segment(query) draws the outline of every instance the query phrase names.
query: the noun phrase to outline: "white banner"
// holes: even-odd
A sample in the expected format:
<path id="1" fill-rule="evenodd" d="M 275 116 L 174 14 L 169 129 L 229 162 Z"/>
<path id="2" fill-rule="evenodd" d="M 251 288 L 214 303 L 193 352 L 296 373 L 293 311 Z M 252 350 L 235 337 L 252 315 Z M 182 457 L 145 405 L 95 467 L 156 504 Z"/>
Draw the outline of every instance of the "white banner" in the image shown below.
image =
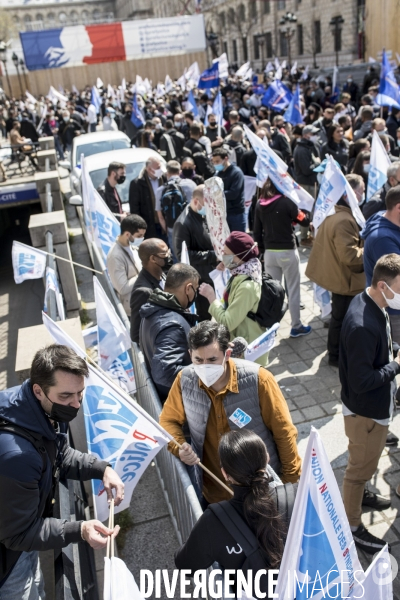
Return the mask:
<path id="1" fill-rule="evenodd" d="M 223 182 L 221 178 L 215 176 L 205 181 L 204 196 L 204 201 L 206 208 L 206 218 L 207 224 L 210 234 L 211 241 L 215 252 L 219 260 L 222 260 L 223 252 L 225 241 L 228 237 L 230 232 L 226 219 L 226 205 Z"/>
<path id="2" fill-rule="evenodd" d="M 280 324 L 276 323 L 270 328 L 249 344 L 245 352 L 245 359 L 250 361 L 254 361 L 264 354 L 270 351 L 274 347 L 276 339 L 277 331 L 279 328 Z"/>
<path id="3" fill-rule="evenodd" d="M 37 279 L 44 276 L 46 265 L 47 254 L 37 249 L 16 241 L 14 241 L 12 248 L 12 260 L 15 284 L 19 284 L 28 279 Z"/>
<path id="4" fill-rule="evenodd" d="M 370 159 L 370 169 L 368 177 L 367 202 L 387 181 L 387 170 L 391 163 L 386 150 L 377 132 L 373 130 Z"/>

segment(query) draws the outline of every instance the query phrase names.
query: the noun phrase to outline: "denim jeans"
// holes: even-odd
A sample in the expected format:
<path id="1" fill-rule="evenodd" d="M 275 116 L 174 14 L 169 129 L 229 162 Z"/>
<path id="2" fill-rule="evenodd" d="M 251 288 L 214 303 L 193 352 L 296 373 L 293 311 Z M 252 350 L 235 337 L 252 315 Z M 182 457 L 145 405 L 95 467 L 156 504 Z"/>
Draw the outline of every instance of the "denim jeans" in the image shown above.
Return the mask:
<path id="1" fill-rule="evenodd" d="M 6 581 L 0 589 L 0 600 L 45 600 L 44 583 L 42 573 L 40 568 L 39 555 L 38 551 L 33 551 L 22 553 Z"/>
<path id="2" fill-rule="evenodd" d="M 237 231 L 246 232 L 246 217 L 245 212 L 241 214 L 231 215 L 227 215 L 227 222 L 231 232 L 233 231 Z"/>

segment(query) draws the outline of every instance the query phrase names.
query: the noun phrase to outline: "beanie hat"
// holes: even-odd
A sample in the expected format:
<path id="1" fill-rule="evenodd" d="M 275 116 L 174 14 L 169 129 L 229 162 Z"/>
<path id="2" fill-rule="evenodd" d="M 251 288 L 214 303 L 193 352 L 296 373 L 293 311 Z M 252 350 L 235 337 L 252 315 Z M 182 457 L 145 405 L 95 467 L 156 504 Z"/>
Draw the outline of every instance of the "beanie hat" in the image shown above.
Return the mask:
<path id="1" fill-rule="evenodd" d="M 249 234 L 242 232 L 237 231 L 233 231 L 225 241 L 225 245 L 237 256 L 244 262 L 247 262 L 253 258 L 258 257 L 259 253 L 257 244 L 254 240 Z"/>

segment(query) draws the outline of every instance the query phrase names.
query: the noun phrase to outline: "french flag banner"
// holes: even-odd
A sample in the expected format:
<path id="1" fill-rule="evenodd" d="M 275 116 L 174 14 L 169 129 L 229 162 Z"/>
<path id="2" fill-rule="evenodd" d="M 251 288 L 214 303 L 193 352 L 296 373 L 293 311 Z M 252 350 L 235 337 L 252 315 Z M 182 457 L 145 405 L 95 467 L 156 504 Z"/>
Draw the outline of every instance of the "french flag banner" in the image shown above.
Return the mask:
<path id="1" fill-rule="evenodd" d="M 199 51 L 206 49 L 205 31 L 203 15 L 193 15 L 158 19 L 136 20 L 94 25 L 81 25 L 44 30 L 22 32 L 20 35 L 26 66 L 29 71 L 67 66 L 76 66 L 128 60 L 134 58 L 141 58 Z"/>

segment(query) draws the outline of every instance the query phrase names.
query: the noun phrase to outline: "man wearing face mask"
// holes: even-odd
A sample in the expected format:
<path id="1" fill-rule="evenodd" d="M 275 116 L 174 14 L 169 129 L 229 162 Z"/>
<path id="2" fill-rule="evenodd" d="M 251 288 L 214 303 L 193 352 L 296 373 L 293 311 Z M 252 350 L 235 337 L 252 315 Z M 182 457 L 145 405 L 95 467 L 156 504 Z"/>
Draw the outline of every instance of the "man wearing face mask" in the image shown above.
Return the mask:
<path id="1" fill-rule="evenodd" d="M 368 202 L 364 204 L 362 210 L 364 217 L 368 220 L 373 215 L 381 211 L 386 210 L 386 196 L 389 190 L 393 187 L 399 185 L 400 181 L 400 161 L 395 161 L 387 168 L 387 182 L 370 198 Z"/>
<path id="2" fill-rule="evenodd" d="M 158 237 L 162 239 L 167 239 L 161 227 L 155 207 L 156 197 L 156 193 L 159 187 L 165 183 L 165 179 L 164 175 L 166 170 L 163 161 L 155 155 L 147 159 L 145 166 L 137 178 L 131 181 L 129 189 L 129 198 L 130 212 L 141 216 L 145 221 L 147 225 L 146 238 Z"/>
<path id="3" fill-rule="evenodd" d="M 147 303 L 140 309 L 141 322 L 139 335 L 141 348 L 144 354 L 147 366 L 160 397 L 161 403 L 165 401 L 177 374 L 183 367 L 190 364 L 191 360 L 188 352 L 187 337 L 190 329 L 197 321 L 197 315 L 188 310 L 195 302 L 199 285 L 199 274 L 192 266 L 181 263 L 172 266 L 168 272 L 164 290 L 156 289 L 150 295 Z"/>
<path id="4" fill-rule="evenodd" d="M 219 147 L 223 144 L 223 140 L 227 135 L 225 127 L 221 125 L 220 129 L 218 128 L 216 116 L 212 112 L 208 117 L 208 124 L 206 130 L 206 135 L 210 140 L 212 148 Z"/>
<path id="5" fill-rule="evenodd" d="M 327 107 L 324 111 L 322 116 L 318 120 L 313 123 L 314 127 L 315 127 L 319 130 L 317 134 L 318 142 L 321 146 L 327 143 L 328 139 L 328 131 L 333 122 L 334 115 L 335 113 L 333 107 Z"/>
<path id="6" fill-rule="evenodd" d="M 128 316 L 131 314 L 130 303 L 131 294 L 132 290 L 142 266 L 138 254 L 138 249 L 141 243 L 143 242 L 147 227 L 145 222 L 140 216 L 131 214 L 121 220 L 121 232 L 107 255 L 107 268 L 111 282 L 119 297 Z"/>
<path id="7" fill-rule="evenodd" d="M 71 349 L 65 346 L 54 344 L 40 350 L 35 354 L 31 367 L 30 377 L 21 385 L 0 392 L 0 597 L 10 599 L 44 598 L 43 578 L 40 570 L 39 551 L 60 549 L 83 540 L 96 549 L 105 548 L 108 536 L 114 532 L 97 520 L 81 521 L 69 521 L 53 518 L 53 499 L 58 477 L 55 465 L 59 467 L 61 475 L 72 480 L 102 479 L 109 501 L 115 495 L 115 505 L 119 505 L 124 498 L 124 484 L 110 465 L 91 454 L 84 454 L 70 447 L 66 435 L 60 432 L 59 422 L 68 423 L 76 417 L 80 409 L 88 371 L 87 363 Z M 119 530 L 118 525 L 114 530 L 115 535 Z"/>
<path id="8" fill-rule="evenodd" d="M 400 374 L 399 346 L 393 341 L 387 307 L 400 308 L 400 258 L 398 254 L 389 254 L 381 257 L 375 265 L 370 287 L 355 297 L 350 305 L 343 323 L 340 343 L 339 372 L 342 387 L 341 394 L 345 432 L 349 440 L 349 457 L 343 483 L 343 501 L 356 546 L 369 554 L 373 554 L 380 551 L 387 542 L 372 535 L 362 524 L 362 507 L 366 506 L 378 510 L 385 510 L 391 506 L 390 500 L 372 492 L 366 488 L 368 482 L 375 473 L 388 433 L 388 427 L 393 415 L 396 386 L 395 377 Z"/>
<path id="9" fill-rule="evenodd" d="M 165 131 L 160 140 L 160 153 L 166 162 L 172 160 L 176 160 L 180 161 L 183 155 L 184 151 L 185 138 L 183 134 L 177 131 L 174 127 L 174 123 L 168 119 L 165 123 Z"/>
<path id="10" fill-rule="evenodd" d="M 228 156 L 228 152 L 224 147 L 215 149 L 212 156 L 214 167 L 216 171 L 216 175 L 221 178 L 224 184 L 224 191 L 226 200 L 227 214 L 227 222 L 231 231 L 238 231 L 245 232 L 246 228 L 245 203 L 244 192 L 244 177 L 243 173 L 239 167 L 230 163 Z"/>
<path id="11" fill-rule="evenodd" d="M 99 186 L 97 190 L 113 214 L 118 214 L 122 216 L 126 216 L 122 208 L 122 203 L 120 197 L 116 188 L 117 184 L 123 184 L 126 178 L 126 168 L 123 163 L 115 162 L 111 162 L 108 167 L 107 177 L 101 186 Z"/>
<path id="12" fill-rule="evenodd" d="M 271 373 L 256 363 L 232 358 L 229 346 L 230 333 L 224 325 L 209 321 L 204 321 L 189 331 L 188 341 L 191 364 L 179 372 L 171 388 L 160 417 L 160 423 L 183 447 L 170 442 L 168 449 L 188 465 L 194 465 L 200 460 L 212 473 L 221 478 L 218 448 L 220 437 L 231 430 L 246 427 L 259 435 L 267 446 L 271 466 L 281 477 L 283 482 L 296 482 L 300 476 L 301 462 L 296 446 L 297 431 L 292 422 L 287 404 L 275 379 Z M 229 499 L 229 494 L 205 473 L 202 485 L 203 505 Z M 182 428 L 184 422 L 188 423 L 192 445 L 186 443 Z M 199 468 L 198 474 L 201 481 L 202 475 Z"/>
<path id="13" fill-rule="evenodd" d="M 159 149 L 160 145 L 160 140 L 163 135 L 165 130 L 164 129 L 160 118 L 158 117 L 152 117 L 152 122 L 154 126 L 154 137 L 153 141 L 157 148 Z"/>

